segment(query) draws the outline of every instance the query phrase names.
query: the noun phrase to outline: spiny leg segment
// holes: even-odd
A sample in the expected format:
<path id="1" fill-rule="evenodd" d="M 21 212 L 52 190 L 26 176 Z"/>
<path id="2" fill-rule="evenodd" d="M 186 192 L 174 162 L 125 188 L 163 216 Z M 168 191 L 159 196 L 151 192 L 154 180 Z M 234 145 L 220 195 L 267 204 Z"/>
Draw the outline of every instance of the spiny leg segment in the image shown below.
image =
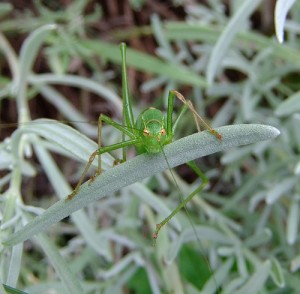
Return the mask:
<path id="1" fill-rule="evenodd" d="M 196 125 L 198 132 L 202 131 L 201 130 L 200 127 L 200 123 L 205 126 L 206 129 L 219 140 L 223 139 L 222 138 L 222 135 L 208 125 L 205 121 L 198 113 L 195 109 L 191 101 L 186 99 L 182 94 L 175 90 L 170 91 L 175 94 L 178 99 L 184 103 L 184 105 L 186 105 L 192 113 L 193 114 Z"/>

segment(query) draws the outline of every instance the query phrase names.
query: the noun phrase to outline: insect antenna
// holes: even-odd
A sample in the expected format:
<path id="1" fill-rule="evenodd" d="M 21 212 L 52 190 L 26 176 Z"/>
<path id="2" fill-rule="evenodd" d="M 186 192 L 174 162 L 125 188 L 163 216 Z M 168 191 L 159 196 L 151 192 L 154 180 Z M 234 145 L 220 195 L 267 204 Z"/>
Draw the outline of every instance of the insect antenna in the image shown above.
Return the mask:
<path id="1" fill-rule="evenodd" d="M 216 278 L 214 274 L 211 266 L 209 262 L 202 249 L 202 244 L 200 238 L 198 234 L 195 226 L 193 222 L 190 214 L 186 206 L 187 205 L 184 205 L 184 209 L 188 219 L 189 223 L 190 223 L 195 236 L 196 236 L 197 244 L 198 242 L 201 257 L 204 261 L 207 266 L 210 273 L 211 273 L 216 287 L 217 293 L 220 293 Z M 184 200 L 183 193 L 180 188 L 176 180 L 172 169 L 171 168 L 166 155 L 163 149 L 163 146 L 159 143 L 160 148 L 164 158 L 166 162 L 171 175 L 172 180 L 179 194 L 180 200 L 182 203 Z"/>
<path id="2" fill-rule="evenodd" d="M 61 120 L 47 119 L 47 121 L 37 121 L 35 120 L 45 119 L 43 118 L 36 118 L 38 119 L 26 122 L 18 123 L 19 122 L 7 123 L 0 123 L 0 129 L 3 129 L 7 128 L 7 129 L 11 128 L 15 128 L 20 125 L 32 125 L 37 124 L 35 125 L 50 124 L 55 124 L 60 123 L 68 125 L 73 124 L 88 124 L 97 125 L 98 123 L 98 121 L 90 120 L 83 121 L 71 120 Z M 119 125 L 129 130 L 133 130 L 137 131 L 142 132 L 141 130 L 137 128 L 124 125 L 121 123 L 117 125 Z"/>
<path id="3" fill-rule="evenodd" d="M 85 121 L 67 120 L 61 120 L 47 119 L 47 121 L 35 121 L 37 120 L 44 119 L 46 118 L 38 118 L 35 120 L 19 123 L 18 122 L 8 123 L 0 123 L 0 129 L 7 128 L 13 128 L 18 126 L 19 125 L 31 125 L 35 124 L 39 125 L 44 124 L 52 124 L 61 123 L 69 125 L 70 124 L 92 124 L 97 125 L 97 121 Z"/>

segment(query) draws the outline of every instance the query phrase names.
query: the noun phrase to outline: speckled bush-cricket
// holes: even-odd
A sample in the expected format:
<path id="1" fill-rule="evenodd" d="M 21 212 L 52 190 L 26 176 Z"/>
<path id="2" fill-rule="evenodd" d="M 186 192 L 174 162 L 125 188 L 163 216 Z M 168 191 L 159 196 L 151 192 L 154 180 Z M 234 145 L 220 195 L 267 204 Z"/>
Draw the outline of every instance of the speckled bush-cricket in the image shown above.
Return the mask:
<path id="1" fill-rule="evenodd" d="M 171 143 L 179 121 L 182 116 L 187 109 L 191 112 L 194 118 L 198 131 L 200 131 L 200 124 L 204 126 L 218 141 L 222 139 L 222 135 L 209 126 L 196 111 L 191 101 L 185 99 L 184 96 L 175 90 L 169 91 L 167 112 L 165 117 L 162 111 L 152 107 L 146 109 L 141 112 L 137 119 L 133 118 L 132 103 L 129 95 L 126 64 L 126 44 L 121 42 L 120 46 L 122 62 L 122 84 L 123 106 L 123 113 L 122 124 L 117 123 L 107 116 L 102 114 L 98 118 L 98 149 L 92 153 L 81 177 L 72 193 L 68 195 L 67 200 L 72 200 L 78 192 L 94 159 L 98 156 L 98 168 L 96 174 L 90 180 L 91 184 L 94 178 L 101 175 L 102 170 L 101 165 L 101 155 L 105 153 L 118 149 L 123 149 L 121 163 L 126 161 L 126 152 L 125 148 L 131 146 L 135 146 L 138 154 L 147 153 L 157 153 L 162 152 L 165 145 Z M 183 208 L 184 208 L 189 201 L 207 185 L 207 179 L 197 166 L 194 161 L 187 163 L 202 180 L 201 185 L 187 197 L 163 220 L 157 225 L 152 237 L 156 239 L 162 227 L 169 222 L 171 218 Z M 109 146 L 102 146 L 101 132 L 103 122 L 114 127 L 122 132 L 122 142 L 117 143 Z M 173 122 L 174 102 L 177 97 L 183 104 L 183 105 L 176 119 Z"/>

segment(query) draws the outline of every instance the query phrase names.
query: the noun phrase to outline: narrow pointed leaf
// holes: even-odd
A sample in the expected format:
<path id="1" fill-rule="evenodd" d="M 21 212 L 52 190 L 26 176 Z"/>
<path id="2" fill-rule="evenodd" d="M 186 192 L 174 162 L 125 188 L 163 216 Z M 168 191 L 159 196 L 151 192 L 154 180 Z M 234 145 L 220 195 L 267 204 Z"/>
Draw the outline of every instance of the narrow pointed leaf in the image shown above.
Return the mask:
<path id="1" fill-rule="evenodd" d="M 71 200 L 64 199 L 59 201 L 49 208 L 41 215 L 37 217 L 23 228 L 7 238 L 3 243 L 8 246 L 13 245 L 28 239 L 38 233 L 46 230 L 51 226 L 76 211 L 85 207 L 89 204 L 124 187 L 165 170 L 185 163 L 194 159 L 228 149 L 234 147 L 253 143 L 265 140 L 273 139 L 279 135 L 279 131 L 275 128 L 270 126 L 250 124 L 248 125 L 238 125 L 226 126 L 216 129 L 222 136 L 222 140 L 217 140 L 210 132 L 205 131 L 188 136 L 174 142 L 164 147 L 165 156 L 169 159 L 167 163 L 163 154 L 142 154 L 126 162 L 104 172 L 89 186 L 87 182 L 83 185 L 77 195 Z"/>

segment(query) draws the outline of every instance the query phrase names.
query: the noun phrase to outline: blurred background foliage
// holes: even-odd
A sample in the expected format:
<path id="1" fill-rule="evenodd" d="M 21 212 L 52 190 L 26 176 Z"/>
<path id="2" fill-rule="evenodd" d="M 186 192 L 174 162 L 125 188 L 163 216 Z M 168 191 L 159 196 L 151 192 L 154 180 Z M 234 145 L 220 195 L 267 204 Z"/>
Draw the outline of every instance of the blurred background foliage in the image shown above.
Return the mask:
<path id="1" fill-rule="evenodd" d="M 29 293 L 104 293 L 298 293 L 300 287 L 299 270 L 300 263 L 298 230 L 299 220 L 299 178 L 300 114 L 299 76 L 300 54 L 299 48 L 300 16 L 299 1 L 291 8 L 285 26 L 284 41 L 281 45 L 275 37 L 274 14 L 276 1 L 168 0 L 95 1 L 91 0 L 29 1 L 16 0 L 0 2 L 0 136 L 4 139 L 0 146 L 1 229 L 1 239 L 18 229 L 57 200 L 68 195 L 62 185 L 75 184 L 85 163 L 79 165 L 74 156 L 50 140 L 27 136 L 27 143 L 20 139 L 14 123 L 19 122 L 20 128 L 36 118 L 48 118 L 69 122 L 90 138 L 95 139 L 97 132 L 96 121 L 100 112 L 120 121 L 122 112 L 120 56 L 118 44 L 123 40 L 128 46 L 128 67 L 130 91 L 136 113 L 149 106 L 165 109 L 168 90 L 175 88 L 193 101 L 200 114 L 205 116 L 214 127 L 230 124 L 258 123 L 276 126 L 282 133 L 277 139 L 234 149 L 201 159 L 198 164 L 211 181 L 209 187 L 188 205 L 192 220 L 199 233 L 200 245 L 183 211 L 161 234 L 156 247 L 152 247 L 151 234 L 154 224 L 163 217 L 154 213 L 155 206 L 142 198 L 158 199 L 159 207 L 171 209 L 178 204 L 178 192 L 168 172 L 128 187 L 94 204 L 78 214 L 54 226 L 48 236 L 43 235 L 12 248 L 1 248 L 1 282 L 9 286 L 8 293 L 18 293 L 15 287 Z M 175 170 L 178 184 L 186 196 L 200 182 L 189 169 L 184 166 Z M 196 131 L 190 116 L 186 115 L 181 122 L 176 139 Z M 108 145 L 120 141 L 120 134 L 110 128 L 104 127 L 104 143 Z M 30 145 L 34 141 L 50 152 L 53 168 L 49 170 L 48 157 L 33 146 L 34 152 L 30 155 Z M 103 158 L 107 168 L 112 166 L 113 159 L 108 156 Z M 78 142 L 80 146 L 90 139 L 80 137 Z"/>

